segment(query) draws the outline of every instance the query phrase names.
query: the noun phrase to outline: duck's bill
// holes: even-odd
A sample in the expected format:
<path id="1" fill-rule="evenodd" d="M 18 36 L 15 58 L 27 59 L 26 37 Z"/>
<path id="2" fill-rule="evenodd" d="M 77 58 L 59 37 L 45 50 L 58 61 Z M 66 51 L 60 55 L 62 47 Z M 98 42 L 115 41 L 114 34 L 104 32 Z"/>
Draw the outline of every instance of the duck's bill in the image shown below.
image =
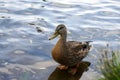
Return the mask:
<path id="1" fill-rule="evenodd" d="M 56 31 L 52 36 L 49 37 L 49 40 L 51 40 L 55 38 L 59 35 Z"/>

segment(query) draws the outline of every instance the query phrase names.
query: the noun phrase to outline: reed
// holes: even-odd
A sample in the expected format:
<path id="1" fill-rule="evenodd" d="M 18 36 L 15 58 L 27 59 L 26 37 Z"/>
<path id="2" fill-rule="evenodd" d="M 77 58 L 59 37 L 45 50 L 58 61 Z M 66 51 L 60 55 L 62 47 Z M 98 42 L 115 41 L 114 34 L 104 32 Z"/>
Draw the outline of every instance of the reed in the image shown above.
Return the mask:
<path id="1" fill-rule="evenodd" d="M 101 54 L 101 56 L 100 60 L 99 60 L 101 65 L 100 66 L 100 70 L 103 76 L 103 77 L 98 80 L 120 80 L 120 52 L 118 51 L 111 51 L 107 49 L 108 50 L 103 51 L 105 52 Z"/>

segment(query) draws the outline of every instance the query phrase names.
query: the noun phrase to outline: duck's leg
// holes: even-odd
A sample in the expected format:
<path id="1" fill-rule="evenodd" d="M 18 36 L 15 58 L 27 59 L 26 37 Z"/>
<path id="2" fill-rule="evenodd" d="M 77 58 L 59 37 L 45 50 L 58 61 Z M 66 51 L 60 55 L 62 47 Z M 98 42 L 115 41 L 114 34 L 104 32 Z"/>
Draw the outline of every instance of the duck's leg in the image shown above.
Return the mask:
<path id="1" fill-rule="evenodd" d="M 68 68 L 69 67 L 64 65 L 60 65 L 57 67 L 61 70 L 67 70 Z"/>
<path id="2" fill-rule="evenodd" d="M 71 68 L 70 67 L 69 73 L 72 73 L 70 74 L 75 75 L 78 69 L 79 65 L 79 62 L 75 67 Z"/>

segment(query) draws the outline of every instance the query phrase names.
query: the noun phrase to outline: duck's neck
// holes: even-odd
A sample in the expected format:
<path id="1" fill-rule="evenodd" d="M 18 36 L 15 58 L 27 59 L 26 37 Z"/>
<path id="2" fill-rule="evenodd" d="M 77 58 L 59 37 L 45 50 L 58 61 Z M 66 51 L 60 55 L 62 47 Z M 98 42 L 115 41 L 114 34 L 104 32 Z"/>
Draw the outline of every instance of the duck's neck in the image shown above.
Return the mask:
<path id="1" fill-rule="evenodd" d="M 65 55 L 67 53 L 66 40 L 67 36 L 66 33 L 61 35 L 60 34 L 60 38 L 58 42 L 59 47 L 60 51 L 61 56 L 62 55 Z"/>
<path id="2" fill-rule="evenodd" d="M 60 38 L 59 40 L 61 44 L 65 45 L 66 44 L 66 40 L 67 36 L 66 34 L 62 34 L 61 33 Z"/>

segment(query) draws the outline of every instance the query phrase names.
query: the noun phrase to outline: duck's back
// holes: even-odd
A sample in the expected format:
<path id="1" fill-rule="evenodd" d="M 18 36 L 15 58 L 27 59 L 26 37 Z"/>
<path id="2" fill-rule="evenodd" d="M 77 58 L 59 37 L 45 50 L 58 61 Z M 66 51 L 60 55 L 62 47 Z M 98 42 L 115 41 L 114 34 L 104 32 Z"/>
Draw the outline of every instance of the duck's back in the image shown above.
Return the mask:
<path id="1" fill-rule="evenodd" d="M 89 45 L 89 42 L 91 41 L 82 42 L 72 41 L 68 41 L 66 44 L 68 53 L 67 58 L 69 60 L 68 63 L 69 66 L 73 66 L 80 62 L 84 57 L 86 57 L 90 49 L 91 45 Z"/>

